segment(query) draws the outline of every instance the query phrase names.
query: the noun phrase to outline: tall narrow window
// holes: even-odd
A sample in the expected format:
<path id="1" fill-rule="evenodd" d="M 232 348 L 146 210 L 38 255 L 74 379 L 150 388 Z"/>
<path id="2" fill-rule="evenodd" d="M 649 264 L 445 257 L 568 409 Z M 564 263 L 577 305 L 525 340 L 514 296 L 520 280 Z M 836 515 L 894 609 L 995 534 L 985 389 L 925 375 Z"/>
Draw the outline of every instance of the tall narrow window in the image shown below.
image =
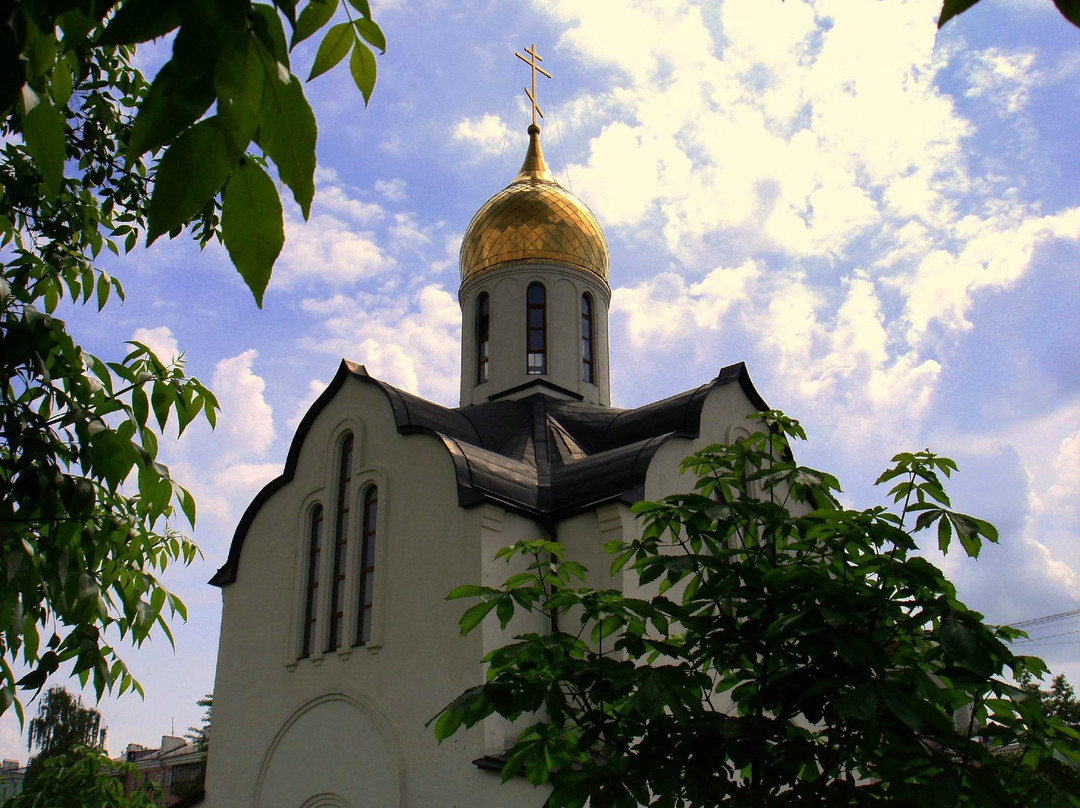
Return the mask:
<path id="1" fill-rule="evenodd" d="M 331 583 L 330 614 L 327 651 L 333 651 L 341 645 L 344 608 L 345 581 L 349 507 L 349 494 L 353 448 L 353 437 L 349 434 L 342 443 L 336 497 L 337 516 L 335 524 L 333 571 Z"/>
<path id="2" fill-rule="evenodd" d="M 545 288 L 540 283 L 534 283 L 527 288 L 527 374 L 532 375 L 540 375 L 546 373 L 546 295 Z"/>
<path id="3" fill-rule="evenodd" d="M 309 538 L 305 597 L 302 657 L 309 657 L 315 651 L 319 584 L 319 572 L 321 553 L 321 538 L 323 518 L 323 508 L 318 504 L 312 511 L 309 529 Z"/>
<path id="4" fill-rule="evenodd" d="M 363 503 L 363 521 L 362 526 L 357 629 L 357 644 L 366 644 L 371 638 L 374 566 L 378 497 L 378 488 L 373 485 L 366 490 Z"/>
<path id="5" fill-rule="evenodd" d="M 489 294 L 484 292 L 478 296 L 476 304 L 476 368 L 477 384 L 488 382 L 489 362 L 490 310 Z"/>
<path id="6" fill-rule="evenodd" d="M 582 350 L 582 377 L 585 382 L 594 383 L 593 344 L 593 309 L 591 296 L 587 293 L 582 295 L 581 302 L 581 328 Z"/>

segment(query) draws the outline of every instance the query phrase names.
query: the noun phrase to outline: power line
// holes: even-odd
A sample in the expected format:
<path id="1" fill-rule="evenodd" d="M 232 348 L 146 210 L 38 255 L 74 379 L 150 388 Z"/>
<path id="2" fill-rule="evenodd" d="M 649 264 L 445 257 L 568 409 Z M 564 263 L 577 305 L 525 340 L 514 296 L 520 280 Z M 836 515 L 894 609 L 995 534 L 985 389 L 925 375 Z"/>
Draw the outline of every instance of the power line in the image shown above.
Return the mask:
<path id="1" fill-rule="evenodd" d="M 1064 636 L 1076 634 L 1080 633 L 1080 629 L 1076 630 L 1047 635 L 1043 635 L 1035 637 L 1021 638 L 1011 641 L 1014 644 L 1035 642 L 1047 639 Z"/>
<path id="2" fill-rule="evenodd" d="M 1023 628 L 1071 618 L 1073 617 L 1080 616 L 1080 608 L 1068 611 L 1029 619 L 1016 622 L 1008 625 L 1013 628 Z"/>

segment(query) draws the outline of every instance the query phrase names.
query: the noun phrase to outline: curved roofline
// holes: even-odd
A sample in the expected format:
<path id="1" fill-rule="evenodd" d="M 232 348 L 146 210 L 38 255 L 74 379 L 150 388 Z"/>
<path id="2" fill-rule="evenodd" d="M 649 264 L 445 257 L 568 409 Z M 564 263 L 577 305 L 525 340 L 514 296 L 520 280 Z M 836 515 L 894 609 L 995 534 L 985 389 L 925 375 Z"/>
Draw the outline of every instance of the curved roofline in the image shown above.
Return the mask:
<path id="1" fill-rule="evenodd" d="M 555 522 L 613 501 L 632 503 L 642 498 L 647 471 L 658 449 L 673 438 L 698 438 L 702 412 L 707 397 L 715 388 L 736 382 L 752 406 L 760 410 L 769 409 L 754 387 L 742 362 L 723 368 L 713 380 L 697 388 L 634 409 L 621 410 L 559 399 L 539 393 L 515 402 L 498 402 L 460 409 L 443 407 L 371 377 L 364 366 L 343 359 L 333 379 L 304 415 L 291 442 L 282 473 L 265 485 L 254 497 L 237 525 L 226 561 L 209 581 L 219 587 L 235 581 L 247 533 L 262 506 L 278 491 L 293 480 L 303 445 L 316 419 L 350 377 L 378 388 L 388 400 L 398 434 L 427 434 L 441 441 L 454 466 L 459 507 L 468 508 L 488 501 L 554 528 Z M 499 434 L 506 436 L 505 428 L 491 421 L 518 404 L 532 413 L 521 425 L 533 431 L 533 440 L 548 441 L 546 428 L 537 430 L 535 418 L 556 420 L 578 440 L 591 445 L 588 455 L 568 460 L 544 442 L 544 461 L 502 453 L 499 442 L 484 446 Z M 509 415 L 518 419 L 522 414 L 512 408 Z"/>

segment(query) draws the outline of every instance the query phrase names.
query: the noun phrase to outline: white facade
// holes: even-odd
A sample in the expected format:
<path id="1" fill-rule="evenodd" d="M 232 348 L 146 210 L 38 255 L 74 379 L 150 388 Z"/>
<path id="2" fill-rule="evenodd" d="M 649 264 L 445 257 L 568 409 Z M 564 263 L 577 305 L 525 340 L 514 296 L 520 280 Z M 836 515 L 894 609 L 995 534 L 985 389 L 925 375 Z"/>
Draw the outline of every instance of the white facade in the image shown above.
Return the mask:
<path id="1" fill-rule="evenodd" d="M 298 428 L 283 473 L 254 500 L 236 532 L 228 560 L 212 581 L 222 589 L 223 610 L 205 803 L 212 806 L 395 808 L 541 808 L 547 794 L 520 779 L 504 784 L 484 764 L 512 741 L 507 725 L 494 719 L 438 745 L 425 723 L 462 691 L 483 681 L 482 656 L 522 630 L 545 630 L 540 618 L 518 618 L 505 633 L 493 617 L 464 639 L 456 626 L 465 603 L 443 599 L 460 583 L 498 584 L 510 573 L 504 562 L 492 563 L 495 551 L 522 538 L 553 537 L 594 573 L 593 586 L 623 585 L 599 578 L 610 567 L 601 545 L 615 538 L 630 539 L 639 528 L 629 511 L 630 503 L 687 489 L 692 481 L 677 475 L 679 461 L 697 448 L 746 434 L 746 415 L 764 407 L 740 364 L 725 369 L 710 383 L 665 401 L 626 411 L 610 408 L 607 313 L 610 295 L 605 276 L 549 261 L 516 260 L 465 278 L 460 293 L 463 315 L 462 408 L 445 408 L 392 388 L 347 361 Z M 544 373 L 528 372 L 525 293 L 531 283 L 542 283 L 547 293 Z M 476 300 L 487 292 L 490 308 L 488 380 L 477 379 Z M 583 379 L 581 297 L 587 294 L 593 304 L 593 382 Z"/>

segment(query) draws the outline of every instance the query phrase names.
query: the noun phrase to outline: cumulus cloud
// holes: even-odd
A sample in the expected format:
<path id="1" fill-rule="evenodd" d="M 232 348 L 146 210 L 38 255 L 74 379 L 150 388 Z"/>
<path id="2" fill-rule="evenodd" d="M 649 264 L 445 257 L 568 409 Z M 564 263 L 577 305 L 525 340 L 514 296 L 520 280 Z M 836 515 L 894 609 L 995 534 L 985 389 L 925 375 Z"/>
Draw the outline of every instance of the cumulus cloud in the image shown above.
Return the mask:
<path id="1" fill-rule="evenodd" d="M 976 53 L 970 58 L 968 74 L 971 85 L 964 95 L 971 97 L 986 97 L 996 106 L 1003 117 L 1016 115 L 1027 105 L 1031 88 L 1043 83 L 1044 78 L 1035 67 L 1036 55 L 1030 51 L 1007 51 L 992 47 Z"/>
<path id="2" fill-rule="evenodd" d="M 180 351 L 177 341 L 168 326 L 159 326 L 151 328 L 137 328 L 130 339 L 145 344 L 163 363 L 170 364 L 176 361 L 180 355 Z"/>
<path id="3" fill-rule="evenodd" d="M 318 319 L 320 333 L 304 340 L 302 347 L 319 353 L 348 358 L 363 363 L 371 374 L 381 379 L 442 403 L 453 404 L 457 400 L 460 365 L 460 311 L 455 297 L 440 286 L 428 284 L 407 298 L 370 298 L 339 295 L 323 299 L 305 299 L 301 309 Z"/>
<path id="4" fill-rule="evenodd" d="M 405 180 L 401 179 L 393 179 L 391 180 L 377 180 L 374 186 L 376 191 L 381 194 L 389 200 L 398 202 L 403 201 L 407 198 L 406 189 L 407 185 Z"/>
<path id="5" fill-rule="evenodd" d="M 1050 239 L 1080 239 L 1076 208 L 1046 215 L 1006 177 L 974 173 L 970 151 L 974 129 L 938 81 L 951 60 L 966 60 L 971 96 L 992 92 L 1014 110 L 1024 106 L 1023 88 L 1042 79 L 1032 54 L 989 50 L 973 58 L 935 46 L 934 0 L 875 4 L 852 0 L 792 0 L 778 10 L 754 0 L 732 0 L 706 13 L 699 3 L 579 4 L 564 0 L 541 6 L 565 28 L 559 45 L 614 76 L 603 92 L 577 98 L 570 104 L 574 126 L 586 129 L 600 119 L 582 164 L 572 167 L 576 186 L 609 228 L 634 238 L 656 232 L 679 263 L 656 276 L 633 278 L 614 294 L 613 311 L 635 348 L 697 356 L 714 353 L 723 340 L 743 338 L 754 361 L 809 414 L 848 413 L 834 438 L 852 447 L 877 428 L 913 437 L 922 429 L 942 377 L 942 339 L 957 339 L 972 329 L 968 313 L 981 294 L 1009 289 L 1029 273 L 1034 251 Z M 716 263 L 718 253 L 730 269 L 701 272 Z"/>
<path id="6" fill-rule="evenodd" d="M 502 121 L 497 115 L 487 114 L 477 118 L 464 118 L 455 125 L 452 132 L 453 139 L 467 147 L 467 152 L 475 162 L 486 156 L 499 155 L 505 136 L 505 127 Z"/>
<path id="7" fill-rule="evenodd" d="M 226 437 L 233 454 L 249 458 L 263 458 L 275 437 L 272 409 L 263 396 L 265 385 L 264 380 L 252 371 L 252 364 L 259 354 L 253 348 L 236 356 L 222 360 L 215 367 L 212 384 L 223 410 L 217 428 Z"/>

